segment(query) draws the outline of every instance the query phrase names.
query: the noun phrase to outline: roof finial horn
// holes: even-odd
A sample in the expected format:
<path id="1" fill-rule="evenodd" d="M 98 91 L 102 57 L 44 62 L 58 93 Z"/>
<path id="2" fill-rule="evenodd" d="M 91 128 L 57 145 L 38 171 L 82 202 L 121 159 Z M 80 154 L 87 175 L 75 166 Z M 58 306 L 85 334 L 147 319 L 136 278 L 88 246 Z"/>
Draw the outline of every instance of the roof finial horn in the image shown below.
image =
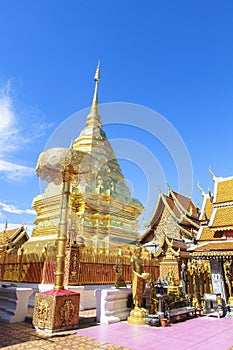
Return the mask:
<path id="1" fill-rule="evenodd" d="M 212 177 L 212 180 L 215 181 L 216 179 L 216 177 L 212 170 L 210 166 L 209 165 L 209 169 L 208 169 Z"/>
<path id="2" fill-rule="evenodd" d="M 206 195 L 205 194 L 204 190 L 203 189 L 200 185 L 199 181 L 198 180 L 197 186 L 200 191 L 202 196 Z"/>

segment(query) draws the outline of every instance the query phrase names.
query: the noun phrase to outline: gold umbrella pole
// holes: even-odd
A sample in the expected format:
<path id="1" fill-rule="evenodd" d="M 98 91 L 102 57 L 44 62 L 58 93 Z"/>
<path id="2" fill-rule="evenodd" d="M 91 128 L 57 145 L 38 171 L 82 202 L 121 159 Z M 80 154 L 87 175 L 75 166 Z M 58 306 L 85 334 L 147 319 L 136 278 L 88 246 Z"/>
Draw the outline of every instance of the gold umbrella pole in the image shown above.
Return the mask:
<path id="1" fill-rule="evenodd" d="M 66 252 L 66 246 L 68 226 L 70 191 L 70 185 L 73 175 L 76 182 L 83 174 L 87 183 L 92 180 L 92 176 L 89 178 L 88 174 L 92 175 L 94 170 L 99 170 L 98 162 L 91 156 L 81 152 L 70 149 L 55 148 L 44 151 L 40 156 L 37 166 L 37 175 L 48 182 L 53 182 L 58 185 L 63 183 L 62 200 L 59 228 L 57 240 L 57 244 L 56 267 L 54 288 L 48 291 L 37 293 L 35 298 L 33 318 L 33 324 L 36 328 L 54 332 L 60 330 L 69 329 L 78 325 L 79 313 L 80 294 L 69 290 L 64 289 L 65 264 Z"/>
<path id="2" fill-rule="evenodd" d="M 67 232 L 68 226 L 69 208 L 70 186 L 70 180 L 71 174 L 68 166 L 66 166 L 64 172 L 63 181 L 62 202 L 60 222 L 59 227 L 59 231 L 57 239 L 57 246 L 56 265 L 55 278 L 54 289 L 57 290 L 64 289 L 64 285 L 65 263 L 66 250 Z"/>

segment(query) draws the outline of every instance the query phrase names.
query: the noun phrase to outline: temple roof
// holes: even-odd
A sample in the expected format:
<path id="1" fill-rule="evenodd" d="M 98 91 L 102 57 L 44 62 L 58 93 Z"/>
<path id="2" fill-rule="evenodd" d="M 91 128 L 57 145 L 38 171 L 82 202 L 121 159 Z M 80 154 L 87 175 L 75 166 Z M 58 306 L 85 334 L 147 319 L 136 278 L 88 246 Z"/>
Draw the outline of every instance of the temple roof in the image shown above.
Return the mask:
<path id="1" fill-rule="evenodd" d="M 199 225 L 190 218 L 189 211 L 190 206 L 187 206 L 187 210 L 185 212 L 185 208 L 181 206 L 179 200 L 180 200 L 179 196 L 175 197 L 175 199 L 169 196 L 162 194 L 162 199 L 164 203 L 167 208 L 169 207 L 169 211 L 176 221 L 178 223 L 181 225 L 188 226 L 194 226 L 199 229 Z"/>
<path id="2" fill-rule="evenodd" d="M 155 231 L 158 224 L 159 224 L 160 218 L 164 210 L 166 209 L 174 220 L 174 224 L 178 227 L 181 233 L 181 236 L 186 235 L 184 236 L 192 237 L 196 234 L 193 232 L 199 230 L 198 210 L 193 203 L 190 198 L 183 196 L 178 193 L 173 191 L 169 188 L 168 195 L 166 195 L 160 192 L 156 206 L 153 214 L 150 221 L 149 227 L 140 240 L 142 244 L 151 241 L 155 236 Z M 165 233 L 169 235 L 169 231 Z"/>
<path id="3" fill-rule="evenodd" d="M 207 259 L 218 258 L 224 258 L 228 259 L 233 256 L 233 241 L 227 241 L 221 242 L 217 241 L 219 242 L 211 242 L 203 244 L 197 247 L 196 247 L 194 251 L 190 252 L 192 257 L 197 258 Z"/>
<path id="4" fill-rule="evenodd" d="M 199 217 L 199 211 L 196 205 L 192 202 L 191 198 L 189 198 L 181 194 L 170 189 L 169 190 L 169 194 L 173 199 L 174 197 L 177 199 L 176 203 L 177 205 L 187 216 L 197 220 Z"/>
<path id="5" fill-rule="evenodd" d="M 214 202 L 216 203 L 220 203 L 233 202 L 233 177 L 229 177 L 227 178 L 216 178 L 215 183 L 215 187 Z"/>
<path id="6" fill-rule="evenodd" d="M 5 243 L 8 239 L 10 239 L 14 236 L 15 232 L 17 232 L 19 228 L 15 228 L 15 229 L 8 230 L 0 232 L 0 242 L 1 244 Z"/>
<path id="7" fill-rule="evenodd" d="M 186 243 L 182 240 L 177 240 L 173 239 L 172 242 L 172 246 L 174 249 L 178 249 L 186 251 L 187 250 L 187 246 Z"/>
<path id="8" fill-rule="evenodd" d="M 198 234 L 197 240 L 200 241 L 206 241 L 215 240 L 219 240 L 219 237 L 215 237 L 215 231 L 211 230 L 208 226 L 201 226 L 199 231 Z"/>
<path id="9" fill-rule="evenodd" d="M 199 246 L 196 249 L 195 247 L 195 251 L 211 251 L 228 250 L 233 250 L 233 241 L 227 241 L 227 240 L 223 242 L 216 241 L 218 242 L 208 242 Z"/>
<path id="10" fill-rule="evenodd" d="M 19 244 L 20 242 L 23 243 L 29 239 L 28 235 L 23 225 L 20 227 L 8 230 L 6 227 L 5 230 L 1 232 L 0 233 L 0 253 L 5 250 L 7 250 L 13 248 Z"/>
<path id="11" fill-rule="evenodd" d="M 22 224 L 22 226 L 12 229 L 6 229 L 1 232 L 0 233 L 0 243 L 4 243 L 7 240 L 12 240 L 21 233 L 26 233 L 24 226 Z"/>
<path id="12" fill-rule="evenodd" d="M 166 195 L 162 194 L 161 193 L 161 197 L 166 207 L 166 205 L 168 205 L 174 215 L 178 220 L 179 221 L 183 219 L 183 217 L 182 213 L 178 208 L 174 200 L 170 197 Z"/>
<path id="13" fill-rule="evenodd" d="M 209 190 L 209 194 L 204 193 L 204 191 L 199 187 L 202 191 L 203 201 L 200 219 L 201 219 L 202 223 L 198 233 L 197 240 L 201 245 L 201 242 L 205 241 L 210 244 L 214 243 L 214 246 L 209 245 L 204 247 L 211 248 L 217 248 L 216 242 L 227 237 L 231 237 L 231 233 L 229 231 L 233 231 L 233 177 L 229 177 L 225 178 L 215 176 L 211 170 L 210 172 L 214 182 L 214 191 L 213 195 Z M 230 250 L 230 244 L 229 240 L 225 243 L 221 241 L 221 247 L 223 243 L 226 250 Z M 195 249 L 199 251 L 199 248 Z"/>
<path id="14" fill-rule="evenodd" d="M 233 229 L 233 206 L 228 206 L 224 207 L 220 207 L 214 208 L 212 214 L 211 219 L 209 223 L 209 225 L 212 229 L 214 228 L 218 230 Z"/>

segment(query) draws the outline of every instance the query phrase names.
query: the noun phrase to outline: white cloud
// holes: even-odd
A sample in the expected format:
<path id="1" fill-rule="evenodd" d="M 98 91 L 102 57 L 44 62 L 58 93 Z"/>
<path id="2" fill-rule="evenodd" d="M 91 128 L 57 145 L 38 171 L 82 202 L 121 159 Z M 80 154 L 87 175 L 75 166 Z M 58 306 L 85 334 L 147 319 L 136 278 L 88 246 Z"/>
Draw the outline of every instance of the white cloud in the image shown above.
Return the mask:
<path id="1" fill-rule="evenodd" d="M 6 216 L 3 214 L 6 213 L 22 215 L 26 215 L 24 214 L 31 215 L 36 215 L 36 212 L 32 209 L 21 209 L 17 208 L 14 204 L 8 204 L 10 203 L 0 201 L 0 218 L 2 222 L 3 222 L 6 220 Z M 24 225 L 25 228 L 29 236 L 31 236 L 33 227 L 35 227 L 34 226 L 30 224 L 26 225 L 22 220 L 20 223 L 7 223 L 7 228 L 8 230 L 18 228 Z M 0 232 L 4 230 L 5 228 L 5 223 L 1 223 L 0 224 Z"/>
<path id="2" fill-rule="evenodd" d="M 16 112 L 12 90 L 12 84 L 9 80 L 4 86 L 0 87 L 0 174 L 2 178 L 13 181 L 23 181 L 27 178 L 34 176 L 35 172 L 33 168 L 29 166 L 23 165 L 21 160 L 14 157 L 14 152 L 18 151 L 25 148 L 29 148 L 27 145 L 35 143 L 45 135 L 52 126 L 52 124 L 48 124 L 44 122 L 44 118 L 39 109 L 35 107 L 20 113 L 20 111 Z"/>
<path id="3" fill-rule="evenodd" d="M 34 210 L 30 209 L 20 209 L 18 208 L 14 205 L 5 203 L 0 201 L 0 207 L 3 209 L 1 210 L 9 213 L 18 214 L 30 214 L 34 215 L 36 214 Z"/>
<path id="4" fill-rule="evenodd" d="M 3 160 L 0 159 L 0 173 L 2 173 L 6 177 L 11 180 L 19 181 L 26 180 L 24 179 L 33 176 L 35 173 L 35 169 L 31 167 L 28 167 Z"/>
<path id="5" fill-rule="evenodd" d="M 16 149 L 19 142 L 19 132 L 18 132 L 12 98 L 10 94 L 11 87 L 11 83 L 8 81 L 6 85 L 0 88 L 0 157 L 2 158 L 3 155 Z"/>
<path id="6" fill-rule="evenodd" d="M 8 82 L 5 87 L 3 87 L 0 91 L 0 122 L 1 120 L 0 127 L 0 132 L 3 131 L 4 131 L 10 127 L 14 121 L 14 112 L 12 100 L 9 94 L 10 90 L 10 82 Z"/>

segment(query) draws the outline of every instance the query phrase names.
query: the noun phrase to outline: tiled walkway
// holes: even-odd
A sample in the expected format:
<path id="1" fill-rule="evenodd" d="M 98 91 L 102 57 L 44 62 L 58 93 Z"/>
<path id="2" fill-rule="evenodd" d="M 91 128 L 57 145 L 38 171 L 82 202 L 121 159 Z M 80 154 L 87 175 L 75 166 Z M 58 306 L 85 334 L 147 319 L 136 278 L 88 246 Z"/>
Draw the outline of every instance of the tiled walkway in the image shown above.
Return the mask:
<path id="1" fill-rule="evenodd" d="M 29 350 L 32 349 L 76 349 L 80 350 L 85 349 L 115 349 L 124 350 L 128 349 L 135 350 L 143 349 L 147 350 L 151 349 L 178 350 L 228 350 L 233 344 L 233 318 L 229 318 L 197 317 L 184 322 L 173 324 L 165 328 L 145 326 L 137 326 L 131 325 L 126 322 L 117 323 L 110 325 L 99 325 L 51 335 L 47 335 L 38 332 L 28 323 L 6 324 L 0 323 L 0 347 L 9 350 L 21 349 Z"/>
<path id="2" fill-rule="evenodd" d="M 37 332 L 30 323 L 22 322 L 24 323 L 8 324 L 0 323 L 0 348 L 12 350 L 25 349 L 23 350 L 51 349 L 51 350 L 55 349 L 59 350 L 64 349 L 71 349 L 82 350 L 87 349 L 91 350 L 95 349 L 120 350 L 126 350 L 126 348 L 116 345 L 109 344 L 104 341 L 99 341 L 82 335 L 74 334 L 74 331 L 65 332 L 51 335 L 45 334 L 41 332 Z"/>
<path id="3" fill-rule="evenodd" d="M 121 346 L 127 347 L 133 350 L 145 349 L 146 350 L 152 349 L 181 350 L 225 350 L 233 346 L 233 318 L 223 318 L 219 319 L 214 317 L 208 317 L 204 316 L 191 319 L 184 322 L 173 324 L 165 328 L 160 327 L 140 326 L 131 325 L 126 322 L 122 322 L 111 325 L 103 325 L 77 331 L 77 335 L 82 335 L 96 339 L 117 344 Z"/>

